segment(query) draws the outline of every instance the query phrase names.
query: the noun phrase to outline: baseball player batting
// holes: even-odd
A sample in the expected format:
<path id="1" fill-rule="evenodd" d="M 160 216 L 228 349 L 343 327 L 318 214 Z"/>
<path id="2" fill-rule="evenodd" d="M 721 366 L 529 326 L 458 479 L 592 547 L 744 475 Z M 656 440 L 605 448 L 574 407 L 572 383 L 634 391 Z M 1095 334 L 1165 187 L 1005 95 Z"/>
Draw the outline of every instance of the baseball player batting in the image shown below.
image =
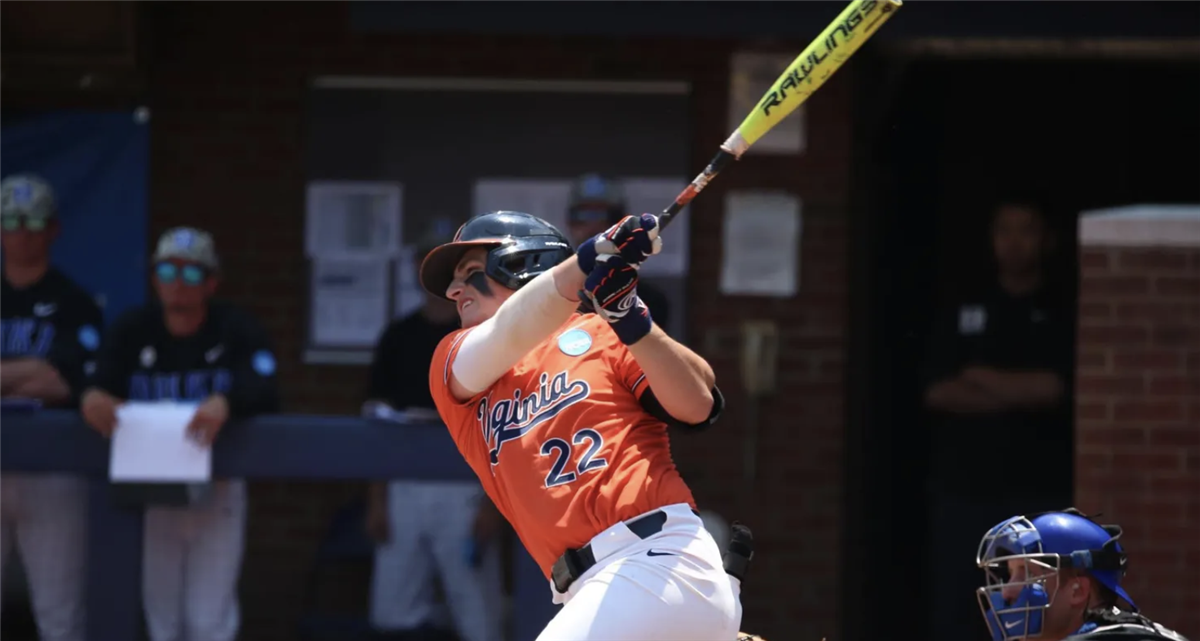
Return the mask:
<path id="1" fill-rule="evenodd" d="M 669 455 L 668 427 L 699 430 L 715 422 L 724 404 L 708 362 L 658 329 L 637 294 L 638 267 L 661 248 L 655 216 L 628 217 L 574 250 L 561 232 L 545 221 L 524 213 L 500 211 L 475 217 L 461 227 L 452 241 L 433 250 L 421 264 L 420 279 L 427 292 L 455 301 L 463 328 L 446 336 L 435 351 L 429 378 L 435 404 L 463 456 L 549 580 L 553 602 L 564 605 L 540 635 L 538 641 L 728 641 L 737 638 L 742 614 L 738 583 L 725 573 L 721 551 L 697 514 L 695 500 Z M 595 313 L 580 314 L 581 294 L 591 300 Z"/>
<path id="2" fill-rule="evenodd" d="M 1072 507 L 1061 511 L 1013 517 L 989 529 L 980 544 L 975 564 L 985 572 L 986 584 L 976 591 L 984 618 L 994 641 L 1036 640 L 1044 641 L 1187 641 L 1184 637 L 1142 616 L 1132 598 L 1120 583 L 1127 564 L 1126 552 L 1118 541 L 1123 531 L 1118 525 L 1100 525 Z"/>

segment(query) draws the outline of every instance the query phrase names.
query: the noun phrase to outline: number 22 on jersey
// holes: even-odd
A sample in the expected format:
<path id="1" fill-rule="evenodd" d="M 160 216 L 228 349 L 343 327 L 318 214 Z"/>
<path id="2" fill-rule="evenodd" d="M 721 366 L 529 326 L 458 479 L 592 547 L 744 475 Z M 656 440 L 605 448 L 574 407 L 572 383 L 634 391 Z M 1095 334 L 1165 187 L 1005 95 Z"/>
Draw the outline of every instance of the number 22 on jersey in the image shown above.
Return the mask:
<path id="1" fill-rule="evenodd" d="M 574 471 L 563 472 L 574 458 L 572 445 L 559 438 L 551 438 L 544 442 L 540 449 L 542 455 L 556 457 L 545 480 L 545 487 L 549 488 L 570 483 L 589 471 L 603 468 L 608 465 L 607 460 L 596 456 L 604 445 L 602 435 L 590 428 L 585 428 L 576 432 L 571 439 L 575 446 L 587 445 L 586 449 L 579 458 Z"/>

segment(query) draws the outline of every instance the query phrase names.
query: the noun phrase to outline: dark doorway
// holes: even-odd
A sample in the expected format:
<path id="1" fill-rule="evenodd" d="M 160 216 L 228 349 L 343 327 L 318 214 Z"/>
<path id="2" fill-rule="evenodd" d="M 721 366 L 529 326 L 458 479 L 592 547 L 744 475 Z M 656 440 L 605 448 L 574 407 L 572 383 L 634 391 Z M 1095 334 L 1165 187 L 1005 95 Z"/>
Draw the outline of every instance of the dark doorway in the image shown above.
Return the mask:
<path id="1" fill-rule="evenodd" d="M 848 435 L 846 541 L 844 549 L 843 638 L 852 641 L 892 638 L 930 638 L 925 621 L 932 616 L 924 575 L 934 563 L 972 564 L 973 558 L 940 558 L 924 544 L 927 503 L 923 490 L 929 443 L 918 373 L 935 306 L 955 292 L 992 276 L 987 228 L 991 204 L 1008 194 L 1031 195 L 1044 201 L 1057 244 L 1049 270 L 1074 309 L 1077 275 L 1076 225 L 1079 211 L 1135 203 L 1200 203 L 1200 64 L 1189 62 L 917 60 L 905 62 L 867 59 L 855 65 L 858 133 L 852 260 L 854 270 Z M 1070 498 L 1070 485 L 1046 490 Z M 996 482 L 981 472 L 978 483 Z M 968 592 L 962 602 L 971 608 L 972 597 Z"/>

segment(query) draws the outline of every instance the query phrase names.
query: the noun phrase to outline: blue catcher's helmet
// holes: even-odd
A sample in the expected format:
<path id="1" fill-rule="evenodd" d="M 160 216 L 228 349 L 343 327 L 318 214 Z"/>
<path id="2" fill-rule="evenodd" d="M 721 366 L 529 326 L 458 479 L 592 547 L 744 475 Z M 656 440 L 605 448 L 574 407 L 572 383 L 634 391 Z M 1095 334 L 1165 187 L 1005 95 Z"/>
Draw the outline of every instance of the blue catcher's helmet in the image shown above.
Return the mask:
<path id="1" fill-rule="evenodd" d="M 444 298 L 453 277 L 454 270 L 464 254 L 472 248 L 481 247 L 488 249 L 485 273 L 509 289 L 517 290 L 538 275 L 575 254 L 569 240 L 553 225 L 538 217 L 525 213 L 510 211 L 494 211 L 471 218 L 460 227 L 451 242 L 443 244 L 429 252 L 422 262 L 420 269 L 420 283 L 429 293 Z"/>
<path id="2" fill-rule="evenodd" d="M 982 538 L 975 563 L 985 572 L 986 585 L 976 590 L 980 606 L 994 641 L 1036 638 L 1042 634 L 1043 616 L 1055 598 L 1059 584 L 1051 591 L 1047 590 L 1046 579 L 1065 569 L 1082 569 L 1136 610 L 1136 605 L 1119 583 L 1125 572 L 1126 554 L 1117 541 L 1122 532 L 1119 526 L 1097 524 L 1072 507 L 1062 511 L 1012 517 L 990 529 Z M 1010 571 L 1010 561 L 1021 561 L 1023 570 L 1014 575 Z"/>

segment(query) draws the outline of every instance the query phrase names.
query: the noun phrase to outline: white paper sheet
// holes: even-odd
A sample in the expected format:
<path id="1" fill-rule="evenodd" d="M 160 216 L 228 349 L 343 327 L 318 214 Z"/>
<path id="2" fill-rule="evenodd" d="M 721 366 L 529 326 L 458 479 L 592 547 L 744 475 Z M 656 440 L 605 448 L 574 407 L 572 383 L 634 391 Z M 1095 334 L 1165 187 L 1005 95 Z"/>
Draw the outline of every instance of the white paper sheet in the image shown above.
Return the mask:
<path id="1" fill-rule="evenodd" d="M 311 341 L 315 347 L 373 347 L 389 319 L 388 273 L 392 262 L 387 259 L 318 259 L 313 260 L 311 327 Z"/>
<path id="2" fill-rule="evenodd" d="M 197 404 L 169 403 L 150 403 L 128 402 L 117 409 L 117 425 L 112 438 L 110 452 L 110 480 L 117 482 L 206 482 L 211 480 L 211 448 L 197 443 L 187 436 L 186 428 L 197 410 Z"/>
<path id="3" fill-rule="evenodd" d="M 319 181 L 308 184 L 306 220 L 306 250 L 309 257 L 389 257 L 395 255 L 402 243 L 402 185 L 396 183 L 349 181 Z"/>
<path id="4" fill-rule="evenodd" d="M 541 218 L 552 224 L 565 234 L 567 222 L 566 213 L 570 199 L 571 179 L 521 179 L 487 178 L 476 181 L 473 194 L 473 214 L 480 214 L 495 210 L 512 210 L 524 212 Z"/>
<path id="5" fill-rule="evenodd" d="M 787 297 L 795 295 L 798 288 L 798 257 L 801 233 L 801 204 L 798 198 L 790 194 L 777 192 L 730 192 L 726 197 L 723 235 L 724 239 L 720 288 L 724 295 L 757 295 Z"/>

